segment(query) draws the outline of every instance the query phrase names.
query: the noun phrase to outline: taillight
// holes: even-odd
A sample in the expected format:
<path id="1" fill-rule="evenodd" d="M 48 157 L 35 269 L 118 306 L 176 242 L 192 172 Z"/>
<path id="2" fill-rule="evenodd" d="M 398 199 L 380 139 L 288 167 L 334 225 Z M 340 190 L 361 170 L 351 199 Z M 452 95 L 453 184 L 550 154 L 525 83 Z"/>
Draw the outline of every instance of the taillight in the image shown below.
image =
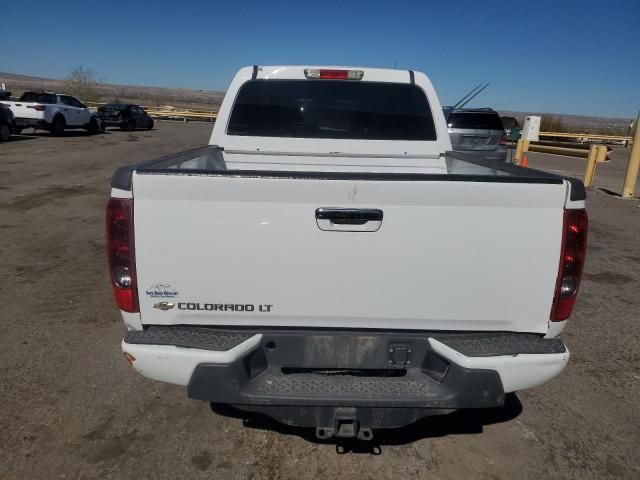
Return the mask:
<path id="1" fill-rule="evenodd" d="M 106 213 L 106 241 L 110 276 L 117 305 L 122 310 L 133 313 L 139 311 L 135 265 L 133 217 L 133 199 L 111 198 L 108 203 Z"/>
<path id="2" fill-rule="evenodd" d="M 311 79 L 329 79 L 352 80 L 361 80 L 365 73 L 361 70 L 343 70 L 321 69 L 305 69 L 304 72 L 306 78 Z"/>
<path id="3" fill-rule="evenodd" d="M 564 210 L 562 247 L 554 300 L 550 320 L 555 321 L 561 321 L 569 318 L 575 304 L 586 256 L 587 235 L 588 229 L 588 217 L 585 209 Z"/>
<path id="4" fill-rule="evenodd" d="M 44 111 L 46 110 L 46 106 L 45 105 L 41 105 L 37 104 L 38 105 L 30 105 L 26 107 L 28 108 L 32 108 L 36 110 L 37 111 Z"/>

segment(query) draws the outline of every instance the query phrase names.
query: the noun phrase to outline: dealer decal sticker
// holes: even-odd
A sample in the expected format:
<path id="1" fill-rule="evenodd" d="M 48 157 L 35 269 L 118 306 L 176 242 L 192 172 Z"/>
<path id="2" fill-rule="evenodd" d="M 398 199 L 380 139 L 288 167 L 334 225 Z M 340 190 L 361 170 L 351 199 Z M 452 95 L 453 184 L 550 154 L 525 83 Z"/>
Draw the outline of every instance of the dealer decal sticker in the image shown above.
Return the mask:
<path id="1" fill-rule="evenodd" d="M 157 283 L 145 290 L 146 295 L 153 298 L 175 298 L 178 296 L 178 292 L 168 284 L 162 283 Z"/>

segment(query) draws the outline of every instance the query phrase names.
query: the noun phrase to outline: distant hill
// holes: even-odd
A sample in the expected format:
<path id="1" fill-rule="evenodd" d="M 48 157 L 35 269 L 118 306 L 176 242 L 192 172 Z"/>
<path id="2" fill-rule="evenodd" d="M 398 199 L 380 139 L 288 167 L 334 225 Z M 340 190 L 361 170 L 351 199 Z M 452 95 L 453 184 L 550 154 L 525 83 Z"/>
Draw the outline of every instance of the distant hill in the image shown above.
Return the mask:
<path id="1" fill-rule="evenodd" d="M 164 106 L 168 105 L 176 107 L 206 110 L 218 110 L 225 92 L 208 90 L 198 90 L 179 88 L 154 87 L 127 85 L 120 85 L 104 83 L 96 87 L 99 93 L 101 102 L 111 102 L 115 100 L 127 103 L 135 103 L 147 106 Z M 27 90 L 46 90 L 64 93 L 64 80 L 35 77 L 10 73 L 0 72 L 0 83 L 5 83 L 7 90 L 12 92 L 12 97 L 17 97 Z"/>
<path id="2" fill-rule="evenodd" d="M 580 133 L 593 133 L 616 135 L 626 135 L 628 128 L 631 119 L 606 117 L 588 116 L 553 113 L 529 112 L 521 112 L 505 111 L 499 110 L 501 116 L 512 116 L 518 119 L 522 127 L 525 117 L 531 115 L 560 117 L 565 131 Z"/>

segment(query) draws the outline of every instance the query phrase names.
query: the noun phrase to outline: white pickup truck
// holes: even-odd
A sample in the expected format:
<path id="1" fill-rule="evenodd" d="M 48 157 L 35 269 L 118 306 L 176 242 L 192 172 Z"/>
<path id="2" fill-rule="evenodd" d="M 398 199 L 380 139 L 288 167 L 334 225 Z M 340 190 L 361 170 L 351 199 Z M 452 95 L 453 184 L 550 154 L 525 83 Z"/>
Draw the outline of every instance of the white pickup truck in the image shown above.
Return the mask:
<path id="1" fill-rule="evenodd" d="M 428 77 L 420 72 L 363 68 L 266 66 L 240 69 L 226 93 L 208 146 L 115 171 L 107 213 L 107 244 L 113 290 L 127 330 L 121 348 L 136 371 L 149 378 L 186 386 L 189 397 L 265 414 L 289 425 L 315 428 L 319 439 L 333 436 L 371 439 L 375 429 L 400 427 L 426 416 L 448 413 L 458 409 L 502 406 L 506 393 L 541 385 L 560 373 L 570 356 L 559 336 L 574 306 L 585 258 L 587 227 L 584 187 L 580 181 L 452 151 L 440 102 Z"/>
<path id="2" fill-rule="evenodd" d="M 11 109 L 15 118 L 15 132 L 20 133 L 25 127 L 50 131 L 56 135 L 62 135 L 66 129 L 85 129 L 91 133 L 96 133 L 102 128 L 100 118 L 85 105 L 73 96 L 48 92 L 35 92 L 27 91 L 16 101 L 1 100 L 1 104 Z"/>

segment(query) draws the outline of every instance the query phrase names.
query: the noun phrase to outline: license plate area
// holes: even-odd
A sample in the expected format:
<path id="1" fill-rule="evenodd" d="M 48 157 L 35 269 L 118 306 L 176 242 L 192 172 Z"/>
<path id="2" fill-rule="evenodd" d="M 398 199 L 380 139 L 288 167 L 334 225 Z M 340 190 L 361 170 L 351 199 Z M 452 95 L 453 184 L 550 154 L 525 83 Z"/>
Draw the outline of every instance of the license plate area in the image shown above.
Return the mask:
<path id="1" fill-rule="evenodd" d="M 415 336 L 411 337 L 395 334 L 384 333 L 374 334 L 313 334 L 283 334 L 264 334 L 263 343 L 269 364 L 291 369 L 368 369 L 400 369 L 421 363 L 420 359 L 424 358 L 429 348 L 427 337 Z"/>
<path id="2" fill-rule="evenodd" d="M 486 145 L 489 141 L 490 137 L 482 136 L 462 136 L 462 144 L 467 145 L 475 146 L 482 145 Z"/>

